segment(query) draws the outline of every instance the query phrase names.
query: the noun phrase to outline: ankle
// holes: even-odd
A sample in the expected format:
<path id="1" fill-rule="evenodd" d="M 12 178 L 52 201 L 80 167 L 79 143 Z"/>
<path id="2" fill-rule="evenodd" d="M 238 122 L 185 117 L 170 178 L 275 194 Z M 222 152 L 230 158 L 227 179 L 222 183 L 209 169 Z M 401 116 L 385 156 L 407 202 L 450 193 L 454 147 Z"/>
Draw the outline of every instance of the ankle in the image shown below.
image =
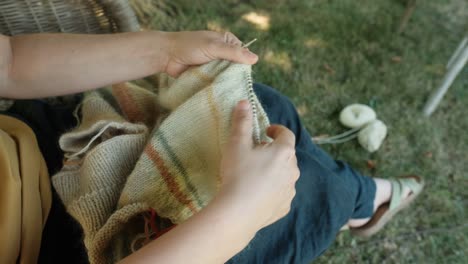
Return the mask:
<path id="1" fill-rule="evenodd" d="M 371 218 L 365 218 L 361 219 L 350 219 L 347 224 L 350 228 L 357 228 L 362 226 L 366 224 Z"/>
<path id="2" fill-rule="evenodd" d="M 390 201 L 392 190 L 391 182 L 387 180 L 379 178 L 374 178 L 375 183 L 376 185 L 376 189 L 375 196 L 373 202 L 373 213 L 375 213 L 378 208 L 383 204 Z M 350 219 L 347 224 L 350 228 L 357 228 L 365 225 L 371 218 L 370 216 L 369 218 L 357 219 Z"/>
<path id="3" fill-rule="evenodd" d="M 376 189 L 374 201 L 374 212 L 383 204 L 390 201 L 391 197 L 392 189 L 391 182 L 387 180 L 379 178 L 375 178 L 374 180 L 376 185 Z"/>

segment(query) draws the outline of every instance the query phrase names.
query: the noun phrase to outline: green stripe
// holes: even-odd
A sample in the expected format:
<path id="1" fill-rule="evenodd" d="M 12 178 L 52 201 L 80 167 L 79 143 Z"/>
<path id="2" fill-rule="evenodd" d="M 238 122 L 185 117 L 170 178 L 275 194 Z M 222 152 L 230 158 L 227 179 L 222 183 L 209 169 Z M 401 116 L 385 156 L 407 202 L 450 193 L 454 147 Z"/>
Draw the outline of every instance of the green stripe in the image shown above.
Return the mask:
<path id="1" fill-rule="evenodd" d="M 110 92 L 109 88 L 104 88 L 96 90 L 101 97 L 102 98 L 109 104 L 110 104 L 119 115 L 123 115 L 119 105 L 111 91 Z"/>
<path id="2" fill-rule="evenodd" d="M 166 139 L 161 130 L 156 131 L 156 137 L 159 137 L 160 141 L 168 154 L 172 162 L 176 167 L 182 176 L 185 182 L 185 184 L 195 199 L 200 209 L 204 206 L 195 188 L 189 178 L 187 172 L 175 153 L 170 146 Z"/>

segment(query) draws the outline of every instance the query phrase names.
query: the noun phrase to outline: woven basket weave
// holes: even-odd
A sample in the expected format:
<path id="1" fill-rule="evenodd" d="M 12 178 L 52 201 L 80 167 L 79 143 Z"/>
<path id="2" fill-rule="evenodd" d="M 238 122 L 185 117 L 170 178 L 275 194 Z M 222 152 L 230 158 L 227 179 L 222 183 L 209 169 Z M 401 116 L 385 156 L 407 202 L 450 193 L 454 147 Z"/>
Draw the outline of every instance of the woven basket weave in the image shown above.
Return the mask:
<path id="1" fill-rule="evenodd" d="M 126 0 L 0 0 L 0 33 L 8 36 L 31 33 L 48 32 L 77 33 L 108 33 L 119 32 L 138 31 L 140 27 L 135 14 Z M 6 110 L 13 104 L 12 100 L 4 99 L 0 98 L 0 111 Z M 51 103 L 60 103 L 74 96 L 66 96 L 46 99 Z"/>
<path id="2" fill-rule="evenodd" d="M 139 30 L 139 25 L 135 14 L 126 0 L 0 0 L 0 33 L 9 36 L 28 33 L 47 32 L 82 33 L 104 33 L 134 31 Z"/>

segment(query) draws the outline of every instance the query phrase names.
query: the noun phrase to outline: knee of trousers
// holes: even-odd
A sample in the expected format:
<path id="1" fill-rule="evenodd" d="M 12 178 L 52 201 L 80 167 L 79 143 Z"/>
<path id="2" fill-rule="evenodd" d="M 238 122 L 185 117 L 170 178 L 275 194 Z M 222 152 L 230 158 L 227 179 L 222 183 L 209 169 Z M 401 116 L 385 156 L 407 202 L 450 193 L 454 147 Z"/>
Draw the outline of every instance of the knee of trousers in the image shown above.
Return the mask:
<path id="1" fill-rule="evenodd" d="M 295 108 L 290 99 L 276 90 L 268 86 L 261 84 L 256 83 L 254 86 L 254 90 L 262 105 L 269 117 L 272 123 L 280 123 L 281 119 L 286 116 L 290 119 L 292 117 L 297 118 L 297 114 Z"/>
<path id="2" fill-rule="evenodd" d="M 357 191 L 356 183 L 347 177 L 336 173 L 322 164 L 320 160 L 315 158 L 311 155 L 299 150 L 296 153 L 298 160 L 298 164 L 301 174 L 296 186 L 297 196 L 301 196 L 300 202 L 310 203 L 311 210 L 319 210 L 317 214 L 328 219 L 328 221 L 332 221 L 332 229 L 339 228 L 342 224 L 346 223 L 353 213 L 355 206 Z M 315 219 L 321 223 L 324 219 Z M 326 221 L 322 224 L 327 225 L 331 224 Z"/>

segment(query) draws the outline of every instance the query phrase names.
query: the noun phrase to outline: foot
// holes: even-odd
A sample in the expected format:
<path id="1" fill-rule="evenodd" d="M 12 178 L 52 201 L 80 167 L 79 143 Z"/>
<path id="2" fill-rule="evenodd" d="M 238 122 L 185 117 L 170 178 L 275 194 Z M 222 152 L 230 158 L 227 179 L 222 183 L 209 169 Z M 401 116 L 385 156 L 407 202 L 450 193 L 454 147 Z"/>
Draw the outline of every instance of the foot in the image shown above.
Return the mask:
<path id="1" fill-rule="evenodd" d="M 376 196 L 374 202 L 374 215 L 381 206 L 386 204 L 388 207 L 392 200 L 393 195 L 398 195 L 400 199 L 393 199 L 395 201 L 399 201 L 399 203 L 405 203 L 409 199 L 410 199 L 413 192 L 412 188 L 408 185 L 404 184 L 397 185 L 398 190 L 393 190 L 392 181 L 383 179 L 375 178 L 376 186 Z M 351 229 L 355 229 L 363 226 L 367 224 L 372 218 L 367 218 L 363 219 L 350 219 L 347 224 L 342 227 L 340 231 Z"/>
<path id="2" fill-rule="evenodd" d="M 377 187 L 376 199 L 373 203 L 377 205 L 373 215 L 370 219 L 357 223 L 352 222 L 350 226 L 351 231 L 356 235 L 365 237 L 369 237 L 377 232 L 397 213 L 409 205 L 421 192 L 424 186 L 424 181 L 419 176 L 413 175 L 403 176 L 388 180 L 379 180 L 379 183 L 376 179 Z M 385 199 L 378 201 L 379 197 L 384 197 Z"/>

